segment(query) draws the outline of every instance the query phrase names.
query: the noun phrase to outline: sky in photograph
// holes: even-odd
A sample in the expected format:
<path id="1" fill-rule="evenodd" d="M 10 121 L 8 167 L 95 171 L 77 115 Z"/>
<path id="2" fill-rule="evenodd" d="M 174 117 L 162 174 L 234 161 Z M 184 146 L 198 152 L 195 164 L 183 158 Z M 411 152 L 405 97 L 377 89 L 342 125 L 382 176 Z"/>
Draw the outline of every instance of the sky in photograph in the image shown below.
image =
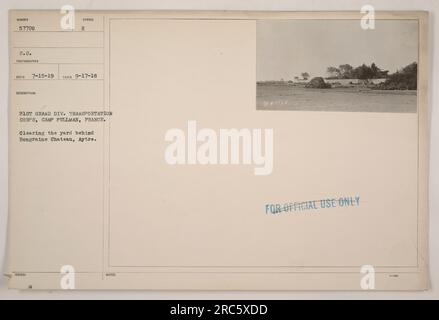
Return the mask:
<path id="1" fill-rule="evenodd" d="M 349 64 L 356 67 L 364 63 L 370 65 L 373 61 L 379 67 L 392 73 L 413 62 L 418 62 L 418 23 L 414 20 L 376 20 L 375 30 L 362 30 L 359 20 L 263 20 L 257 22 L 257 80 L 290 80 L 304 72 L 308 72 L 311 77 L 318 76 L 327 76 L 326 70 L 329 65 L 337 67 L 342 64 Z"/>

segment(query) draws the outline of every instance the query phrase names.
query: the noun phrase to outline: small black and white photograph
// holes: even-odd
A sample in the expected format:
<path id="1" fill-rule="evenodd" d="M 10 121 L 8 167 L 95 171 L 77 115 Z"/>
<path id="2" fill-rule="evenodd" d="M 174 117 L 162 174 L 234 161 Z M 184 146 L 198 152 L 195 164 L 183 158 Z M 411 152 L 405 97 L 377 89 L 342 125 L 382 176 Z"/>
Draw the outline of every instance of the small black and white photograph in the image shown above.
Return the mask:
<path id="1" fill-rule="evenodd" d="M 374 28 L 364 29 L 360 20 L 337 20 L 259 20 L 257 24 L 257 89 L 256 110 L 334 111 L 351 112 L 372 112 L 417 113 L 418 64 L 418 20 L 376 20 Z"/>

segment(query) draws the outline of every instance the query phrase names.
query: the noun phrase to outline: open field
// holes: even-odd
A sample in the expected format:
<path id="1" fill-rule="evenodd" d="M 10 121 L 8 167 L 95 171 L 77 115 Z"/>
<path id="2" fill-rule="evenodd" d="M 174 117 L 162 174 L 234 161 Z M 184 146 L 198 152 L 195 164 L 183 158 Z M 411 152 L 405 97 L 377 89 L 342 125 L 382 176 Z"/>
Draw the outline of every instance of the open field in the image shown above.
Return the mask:
<path id="1" fill-rule="evenodd" d="M 304 88 L 304 86 L 287 84 L 257 84 L 257 110 L 290 110 L 313 111 L 333 111 L 356 112 L 384 112 L 407 113 L 417 113 L 417 94 L 416 90 L 374 90 L 362 87 L 319 89 Z"/>

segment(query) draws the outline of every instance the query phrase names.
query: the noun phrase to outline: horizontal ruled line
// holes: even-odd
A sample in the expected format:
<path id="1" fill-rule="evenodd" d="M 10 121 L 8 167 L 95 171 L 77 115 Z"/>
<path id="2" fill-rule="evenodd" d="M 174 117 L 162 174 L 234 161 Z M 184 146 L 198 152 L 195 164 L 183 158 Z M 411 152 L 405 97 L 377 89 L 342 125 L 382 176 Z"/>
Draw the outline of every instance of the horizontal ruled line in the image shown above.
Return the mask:
<path id="1" fill-rule="evenodd" d="M 61 65 L 65 64 L 70 65 L 80 65 L 84 64 L 99 65 L 104 65 L 104 63 L 93 63 L 85 62 L 81 63 L 71 62 L 73 63 L 67 62 L 54 63 L 44 62 L 15 62 L 12 64 L 26 65 L 30 65 L 34 64 L 43 65 L 45 64 L 50 65 Z"/>
<path id="2" fill-rule="evenodd" d="M 105 47 L 87 47 L 69 46 L 55 46 L 51 47 L 37 46 L 27 46 L 25 47 L 12 47 L 15 49 L 65 49 L 63 48 L 70 49 L 102 49 Z"/>
<path id="3" fill-rule="evenodd" d="M 21 31 L 15 30 L 12 32 L 19 33 L 46 33 L 50 32 L 55 33 L 104 33 L 104 31 L 88 31 L 84 30 L 72 31 L 66 31 L 68 30 L 62 31 L 61 30 L 55 31 L 56 30 L 48 31 L 41 31 L 43 30 L 35 31 Z"/>
<path id="4" fill-rule="evenodd" d="M 15 79 L 15 78 L 11 80 L 18 81 L 102 81 L 105 79 Z"/>

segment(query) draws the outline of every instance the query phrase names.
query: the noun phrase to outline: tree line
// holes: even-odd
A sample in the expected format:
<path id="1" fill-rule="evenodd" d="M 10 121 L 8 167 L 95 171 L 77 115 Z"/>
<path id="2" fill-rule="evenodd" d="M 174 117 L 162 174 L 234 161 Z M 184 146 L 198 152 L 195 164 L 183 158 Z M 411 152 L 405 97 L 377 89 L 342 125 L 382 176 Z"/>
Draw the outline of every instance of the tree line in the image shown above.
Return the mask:
<path id="1" fill-rule="evenodd" d="M 344 64 L 337 67 L 333 67 L 331 66 L 327 68 L 328 75 L 327 79 L 360 79 L 364 80 L 369 79 L 380 79 L 388 77 L 389 71 L 387 70 L 383 70 L 374 63 L 373 62 L 370 66 L 363 64 L 355 68 L 348 64 Z"/>
<path id="2" fill-rule="evenodd" d="M 363 80 L 380 79 L 387 79 L 382 83 L 376 86 L 377 89 L 394 90 L 417 90 L 417 80 L 418 66 L 416 62 L 410 64 L 390 75 L 388 70 L 383 70 L 373 63 L 369 66 L 364 64 L 355 68 L 348 64 L 341 65 L 338 67 L 328 67 L 327 72 L 329 76 L 327 79 L 359 79 Z"/>

